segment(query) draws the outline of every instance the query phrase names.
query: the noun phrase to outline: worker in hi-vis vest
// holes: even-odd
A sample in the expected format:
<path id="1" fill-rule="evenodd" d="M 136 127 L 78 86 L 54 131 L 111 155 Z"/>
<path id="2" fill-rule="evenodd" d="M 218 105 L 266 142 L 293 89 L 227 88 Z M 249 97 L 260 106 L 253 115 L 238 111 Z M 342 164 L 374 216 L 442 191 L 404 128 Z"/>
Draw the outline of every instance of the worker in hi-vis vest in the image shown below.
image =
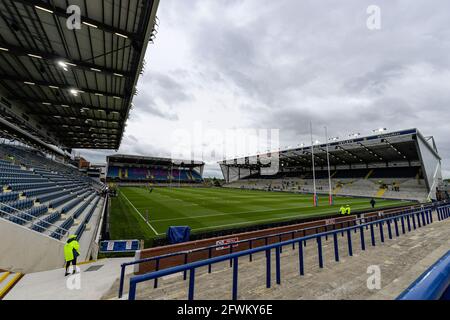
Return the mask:
<path id="1" fill-rule="evenodd" d="M 346 212 L 349 216 L 351 213 L 351 209 L 350 205 L 346 205 Z"/>
<path id="2" fill-rule="evenodd" d="M 343 206 L 341 206 L 339 211 L 341 215 L 345 215 L 346 213 L 346 208 Z"/>
<path id="3" fill-rule="evenodd" d="M 77 273 L 76 272 L 76 263 L 77 258 L 80 254 L 79 250 L 80 246 L 77 240 L 77 236 L 76 235 L 72 235 L 68 238 L 67 242 L 64 247 L 64 253 L 66 264 L 66 269 L 65 276 L 69 275 L 68 269 L 71 263 L 72 263 L 74 269 L 73 270 L 73 274 Z"/>

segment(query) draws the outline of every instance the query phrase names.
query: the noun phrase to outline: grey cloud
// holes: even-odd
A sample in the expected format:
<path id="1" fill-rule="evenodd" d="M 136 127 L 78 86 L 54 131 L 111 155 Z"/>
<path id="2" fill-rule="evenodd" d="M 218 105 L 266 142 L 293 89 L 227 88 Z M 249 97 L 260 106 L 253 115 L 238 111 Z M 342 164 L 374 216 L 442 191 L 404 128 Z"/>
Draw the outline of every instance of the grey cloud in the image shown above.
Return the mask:
<path id="1" fill-rule="evenodd" d="M 350 0 L 337 2 L 332 0 L 284 0 L 278 1 L 242 0 L 190 1 L 168 0 L 161 3 L 159 10 L 160 28 L 172 31 L 183 39 L 187 47 L 190 64 L 184 65 L 173 60 L 173 67 L 156 71 L 149 67 L 139 83 L 139 95 L 134 99 L 135 107 L 131 114 L 132 118 L 150 114 L 161 119 L 180 122 L 180 126 L 189 126 L 178 117 L 187 103 L 202 107 L 205 112 L 210 112 L 211 105 L 202 102 L 193 92 L 192 87 L 208 96 L 213 96 L 217 93 L 209 90 L 211 82 L 221 91 L 230 93 L 238 102 L 240 113 L 236 122 L 230 123 L 230 127 L 249 123 L 256 128 L 281 128 L 281 145 L 294 145 L 309 140 L 309 121 L 313 121 L 317 137 L 323 136 L 323 126 L 327 125 L 332 135 L 347 136 L 350 130 L 366 133 L 377 127 L 386 127 L 392 130 L 417 127 L 426 135 L 434 135 L 443 159 L 443 171 L 449 177 L 450 169 L 449 127 L 450 83 L 450 30 L 448 26 L 450 2 L 443 0 L 431 1 L 419 0 L 378 0 L 375 4 L 381 7 L 382 29 L 376 32 L 366 29 L 367 7 L 375 3 L 371 0 Z M 141 138 L 137 144 L 131 137 L 123 145 L 124 150 L 146 154 L 153 152 L 168 153 L 170 146 L 148 146 Z M 228 109 L 227 102 L 219 101 L 216 106 Z M 173 39 L 175 49 L 179 39 Z M 215 167 L 210 172 L 220 174 Z"/>
<path id="2" fill-rule="evenodd" d="M 190 101 L 192 98 L 187 92 L 185 88 L 176 80 L 174 76 L 153 72 L 141 78 L 138 88 L 138 93 L 133 102 L 135 107 L 134 113 L 143 114 L 148 114 L 168 120 L 173 121 L 179 120 L 175 108 L 180 103 Z M 185 75 L 181 69 L 174 72 L 176 76 Z"/>

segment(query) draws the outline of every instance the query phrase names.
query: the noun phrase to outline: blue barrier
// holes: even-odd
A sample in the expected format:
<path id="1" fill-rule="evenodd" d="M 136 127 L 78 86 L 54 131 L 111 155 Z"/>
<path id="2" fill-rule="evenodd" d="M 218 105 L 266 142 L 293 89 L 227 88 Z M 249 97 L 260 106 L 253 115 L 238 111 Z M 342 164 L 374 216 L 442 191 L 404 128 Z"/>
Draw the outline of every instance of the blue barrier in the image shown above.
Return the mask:
<path id="1" fill-rule="evenodd" d="M 383 212 L 383 215 L 368 217 L 359 218 L 350 221 L 348 220 L 336 223 L 332 225 L 324 225 L 294 230 L 276 234 L 243 240 L 238 241 L 228 245 L 230 255 L 233 251 L 233 245 L 247 243 L 251 249 L 255 241 L 261 240 L 265 240 L 265 245 L 268 245 L 268 238 L 279 237 L 279 242 L 281 242 L 282 236 L 289 235 L 294 239 L 296 233 L 303 233 L 304 237 L 307 231 L 315 231 L 316 235 L 321 230 L 329 231 L 328 229 L 336 230 L 340 225 L 340 229 L 350 226 L 350 224 L 357 224 L 363 222 L 372 221 L 384 216 L 396 215 L 400 213 L 396 211 L 387 213 Z M 122 299 L 125 274 L 125 269 L 127 266 L 155 261 L 156 265 L 156 271 L 159 271 L 159 264 L 160 260 L 177 256 L 184 255 L 184 264 L 188 264 L 188 253 L 193 253 L 208 250 L 208 258 L 212 258 L 212 249 L 220 247 L 226 247 L 226 245 L 215 245 L 207 247 L 194 249 L 193 250 L 177 252 L 133 261 L 121 264 L 121 273 L 119 283 L 119 292 L 118 297 Z M 434 209 L 442 203 L 447 203 L 445 202 L 439 202 L 430 205 L 412 208 L 399 212 L 402 213 L 407 213 L 416 210 Z M 384 242 L 384 233 L 382 228 L 380 228 L 381 241 Z M 407 220 L 408 226 L 408 231 L 412 231 L 409 217 Z M 372 245 L 375 246 L 375 239 L 371 231 L 372 236 L 371 241 Z M 157 288 L 159 279 L 155 278 L 154 288 Z M 211 273 L 212 266 L 211 263 L 208 267 L 208 273 Z M 187 271 L 184 271 L 184 280 L 187 280 Z M 413 219 L 414 231 L 416 228 L 415 219 Z M 252 262 L 252 253 L 249 256 L 249 261 Z M 230 267 L 232 267 L 232 261 L 230 258 Z M 373 230 L 373 224 L 369 227 Z M 293 249 L 295 249 L 295 243 L 293 243 Z M 344 236 L 344 232 L 342 230 L 342 236 Z M 328 240 L 328 235 L 326 235 L 326 240 Z M 303 244 L 306 246 L 306 240 Z M 280 250 L 282 251 L 282 246 Z"/>
<path id="2" fill-rule="evenodd" d="M 221 248 L 228 247 L 229 253 L 233 253 L 233 246 L 241 244 L 248 243 L 250 248 L 252 248 L 255 241 L 261 240 L 265 240 L 265 245 L 269 244 L 267 239 L 277 237 L 281 243 L 282 236 L 289 235 L 294 239 L 296 233 L 301 233 L 305 236 L 307 231 L 313 231 L 318 234 L 320 229 L 325 229 L 326 232 L 331 227 L 334 231 L 340 224 L 340 227 L 349 226 L 363 220 L 372 220 L 376 217 L 366 217 L 364 218 L 360 218 L 353 220 L 349 220 L 338 222 L 333 225 L 323 225 L 311 227 L 264 236 L 242 240 L 231 243 L 228 245 L 224 244 L 220 244 L 202 248 L 198 248 L 193 250 L 177 252 L 133 261 L 121 264 L 121 273 L 119 285 L 119 298 L 121 298 L 123 293 L 124 280 L 125 276 L 125 269 L 127 266 L 155 261 L 156 265 L 156 271 L 158 271 L 160 260 L 177 256 L 184 255 L 184 264 L 188 264 L 188 253 L 193 253 L 208 250 L 208 257 L 212 259 L 212 250 L 220 247 Z M 208 272 L 212 273 L 212 267 L 210 263 L 208 266 Z M 158 284 L 158 279 L 155 279 L 154 287 L 157 288 Z M 185 271 L 183 277 L 185 281 L 187 278 L 187 271 Z M 252 254 L 249 254 L 249 261 L 252 262 Z M 230 259 L 230 267 L 232 267 L 232 259 Z M 295 242 L 293 245 L 293 249 L 295 249 Z M 306 246 L 306 240 L 303 245 Z"/>
<path id="3" fill-rule="evenodd" d="M 323 237 L 333 236 L 335 247 L 334 245 L 335 260 L 339 262 L 339 255 L 337 241 L 337 235 L 347 233 L 348 253 L 350 257 L 353 253 L 353 248 L 351 238 L 351 230 L 360 231 L 362 238 L 364 230 L 370 228 L 372 245 L 375 247 L 374 226 L 378 226 L 381 236 L 384 224 L 389 224 L 402 218 L 407 220 L 418 221 L 422 218 L 425 222 L 418 227 L 426 226 L 428 220 L 431 223 L 432 208 L 419 208 L 418 210 L 412 211 L 399 215 L 362 224 L 359 224 L 340 229 L 305 236 L 281 242 L 230 254 L 225 255 L 170 268 L 132 277 L 130 280 L 129 299 L 133 301 L 136 297 L 136 288 L 138 283 L 151 280 L 155 280 L 155 287 L 158 278 L 181 272 L 186 273 L 188 270 L 190 275 L 189 282 L 188 299 L 192 300 L 194 296 L 195 276 L 195 270 L 200 267 L 207 266 L 225 261 L 232 261 L 233 273 L 232 300 L 237 299 L 238 262 L 240 257 L 249 256 L 256 253 L 265 251 L 266 255 L 266 285 L 269 289 L 271 285 L 271 250 L 275 249 L 275 271 L 277 284 L 281 284 L 280 256 L 281 248 L 284 246 L 297 244 L 299 249 L 299 259 L 300 275 L 304 275 L 304 268 L 303 245 L 308 240 L 317 239 L 319 267 L 323 267 L 322 242 Z M 361 242 L 361 249 L 365 250 L 365 242 Z M 384 242 L 384 238 L 380 238 L 381 242 Z M 124 273 L 124 267 L 121 272 Z"/>
<path id="4" fill-rule="evenodd" d="M 396 300 L 450 300 L 450 250 L 443 256 L 437 262 L 428 269 L 405 290 Z M 447 209 L 447 215 L 448 213 L 448 208 Z"/>
<path id="5" fill-rule="evenodd" d="M 100 249 L 99 251 L 103 253 L 122 252 L 134 252 L 140 249 L 140 244 L 139 240 L 110 240 L 108 241 L 101 241 L 100 244 Z"/>

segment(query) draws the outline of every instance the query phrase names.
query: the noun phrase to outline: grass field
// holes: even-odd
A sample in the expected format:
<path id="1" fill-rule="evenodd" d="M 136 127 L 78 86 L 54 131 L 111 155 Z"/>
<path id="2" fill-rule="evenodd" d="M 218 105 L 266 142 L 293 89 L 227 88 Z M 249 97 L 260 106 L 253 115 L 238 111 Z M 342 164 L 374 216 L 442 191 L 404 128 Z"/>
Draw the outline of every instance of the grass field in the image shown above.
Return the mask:
<path id="1" fill-rule="evenodd" d="M 319 199 L 319 207 L 313 207 L 311 195 L 230 189 L 204 188 L 155 188 L 151 194 L 146 188 L 130 187 L 121 187 L 119 191 L 119 196 L 112 199 L 110 219 L 110 233 L 112 239 L 150 239 L 165 234 L 169 226 L 190 226 L 193 233 L 274 222 L 280 222 L 292 219 L 306 218 L 336 214 L 341 204 L 350 204 L 353 211 L 370 208 L 369 199 L 336 197 L 333 207 L 328 205 L 328 199 L 325 195 Z M 377 200 L 377 208 L 394 206 L 404 204 L 406 202 L 391 200 Z M 146 221 L 146 213 L 147 209 L 149 213 L 149 222 Z"/>

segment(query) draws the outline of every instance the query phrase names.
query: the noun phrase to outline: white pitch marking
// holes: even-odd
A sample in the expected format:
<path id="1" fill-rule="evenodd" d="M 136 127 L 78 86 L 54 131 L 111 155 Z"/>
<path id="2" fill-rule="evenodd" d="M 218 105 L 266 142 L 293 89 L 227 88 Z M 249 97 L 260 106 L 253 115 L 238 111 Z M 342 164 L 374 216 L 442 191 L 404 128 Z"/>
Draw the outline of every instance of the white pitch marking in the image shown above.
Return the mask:
<path id="1" fill-rule="evenodd" d="M 146 222 L 146 220 L 142 215 L 131 202 L 122 191 L 121 193 L 130 204 L 143 220 L 152 230 L 156 235 L 160 235 L 159 234 L 147 220 Z"/>

